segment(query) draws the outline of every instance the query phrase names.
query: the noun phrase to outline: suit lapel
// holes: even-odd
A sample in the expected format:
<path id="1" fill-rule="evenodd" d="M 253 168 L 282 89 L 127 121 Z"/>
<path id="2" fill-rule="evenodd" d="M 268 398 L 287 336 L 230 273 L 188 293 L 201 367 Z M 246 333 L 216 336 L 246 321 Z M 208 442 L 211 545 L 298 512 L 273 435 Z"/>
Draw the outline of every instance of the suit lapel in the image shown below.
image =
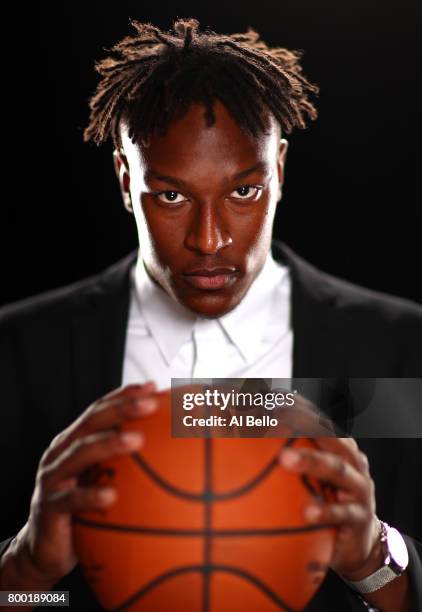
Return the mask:
<path id="1" fill-rule="evenodd" d="M 275 257 L 288 265 L 291 276 L 291 306 L 292 318 L 291 322 L 294 336 L 293 359 L 293 378 L 306 377 L 336 376 L 337 372 L 348 371 L 341 365 L 345 358 L 341 348 L 333 337 L 335 326 L 335 309 L 336 295 L 331 286 L 325 279 L 325 275 L 299 257 L 286 245 L 274 240 L 273 245 L 273 252 Z"/>
<path id="2" fill-rule="evenodd" d="M 98 277 L 96 282 L 87 283 L 85 291 L 78 292 L 75 304 L 72 325 L 74 357 L 73 361 L 74 375 L 75 409 L 77 415 L 95 400 L 111 390 L 121 385 L 125 341 L 129 307 L 130 283 L 130 269 L 136 258 L 136 253 L 133 253 Z"/>

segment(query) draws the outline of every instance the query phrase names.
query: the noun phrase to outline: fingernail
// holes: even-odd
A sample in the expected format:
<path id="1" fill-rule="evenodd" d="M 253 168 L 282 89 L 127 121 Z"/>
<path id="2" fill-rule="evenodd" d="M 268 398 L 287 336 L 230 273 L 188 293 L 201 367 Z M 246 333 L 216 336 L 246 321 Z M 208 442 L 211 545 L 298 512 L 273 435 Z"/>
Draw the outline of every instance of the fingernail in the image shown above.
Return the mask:
<path id="1" fill-rule="evenodd" d="M 135 400 L 128 404 L 125 409 L 129 412 L 127 413 L 134 416 L 140 416 L 154 411 L 157 405 L 157 400 L 154 398 L 146 398 Z"/>
<path id="2" fill-rule="evenodd" d="M 143 389 L 147 388 L 150 389 L 155 389 L 156 387 L 156 383 L 154 381 L 150 380 L 151 381 L 148 381 L 142 385 Z"/>
<path id="3" fill-rule="evenodd" d="M 156 399 L 154 398 L 147 398 L 143 399 L 137 400 L 136 405 L 138 409 L 138 413 L 141 414 L 148 414 L 155 411 L 157 407 L 158 403 Z"/>
<path id="4" fill-rule="evenodd" d="M 97 492 L 98 496 L 98 500 L 99 499 L 101 503 L 109 503 L 113 501 L 116 497 L 116 492 L 114 489 L 110 488 L 102 488 Z"/>
<path id="5" fill-rule="evenodd" d="M 287 449 L 281 452 L 281 461 L 283 466 L 288 468 L 292 468 L 297 466 L 299 464 L 300 460 L 300 455 L 296 450 L 292 449 Z"/>
<path id="6" fill-rule="evenodd" d="M 322 513 L 321 508 L 317 507 L 319 506 L 308 506 L 305 510 L 305 517 L 307 521 L 311 522 L 315 522 L 320 518 Z"/>
<path id="7" fill-rule="evenodd" d="M 126 448 L 137 448 L 140 444 L 142 442 L 143 438 L 142 434 L 139 432 L 127 431 L 129 432 L 124 432 L 120 434 L 120 440 Z"/>

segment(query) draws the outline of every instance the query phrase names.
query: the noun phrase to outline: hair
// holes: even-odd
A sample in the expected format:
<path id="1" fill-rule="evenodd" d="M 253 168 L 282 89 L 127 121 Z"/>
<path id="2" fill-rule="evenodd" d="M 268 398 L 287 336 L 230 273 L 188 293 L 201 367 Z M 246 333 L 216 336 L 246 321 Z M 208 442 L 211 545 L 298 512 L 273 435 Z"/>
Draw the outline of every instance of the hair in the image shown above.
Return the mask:
<path id="1" fill-rule="evenodd" d="M 102 144 L 111 136 L 115 147 L 121 149 L 120 126 L 122 119 L 127 126 L 129 137 L 133 142 L 146 139 L 153 134 L 164 134 L 172 120 L 183 117 L 194 102 L 204 105 L 204 115 L 207 126 L 212 126 L 216 120 L 212 105 L 216 99 L 221 101 L 240 127 L 255 137 L 268 129 L 268 112 L 274 116 L 283 132 L 290 133 L 293 128 L 306 128 L 306 118 L 315 119 L 318 114 L 309 96 L 318 93 L 318 87 L 307 80 L 299 63 L 302 53 L 279 47 L 269 47 L 254 29 L 248 28 L 247 32 L 228 35 L 218 34 L 208 29 L 201 31 L 197 20 L 192 17 L 175 20 L 172 30 L 164 31 L 151 24 L 131 21 L 137 33 L 123 39 L 109 50 L 112 54 L 94 65 L 101 78 L 89 103 L 90 109 L 89 123 L 84 131 L 84 140 Z"/>

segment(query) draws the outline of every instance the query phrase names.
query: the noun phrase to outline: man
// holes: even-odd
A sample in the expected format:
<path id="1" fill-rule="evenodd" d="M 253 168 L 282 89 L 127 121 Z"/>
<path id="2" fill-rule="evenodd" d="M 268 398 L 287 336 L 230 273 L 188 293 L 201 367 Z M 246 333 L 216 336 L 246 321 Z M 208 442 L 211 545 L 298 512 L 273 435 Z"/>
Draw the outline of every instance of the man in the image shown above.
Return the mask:
<path id="1" fill-rule="evenodd" d="M 196 20 L 177 20 L 171 33 L 135 21 L 136 35 L 122 40 L 98 66 L 102 79 L 91 102 L 91 119 L 84 138 L 100 143 L 113 136 L 115 165 L 125 206 L 136 216 L 140 247 L 137 263 L 133 255 L 94 279 L 3 309 L 1 316 L 2 393 L 8 415 L 3 428 L 7 462 L 21 466 L 4 481 L 4 538 L 0 585 L 3 590 L 69 588 L 76 609 L 96 609 L 80 577 L 71 537 L 71 516 L 76 510 L 102 508 L 114 502 L 117 493 L 111 488 L 82 487 L 78 478 L 87 468 L 107 457 L 141 448 L 142 438 L 120 434 L 119 427 L 125 420 L 150 414 L 156 408 L 155 389 L 169 387 L 171 377 L 411 377 L 420 375 L 422 314 L 417 305 L 357 288 L 315 270 L 283 245 L 272 245 L 277 262 L 271 256 L 271 236 L 276 205 L 281 196 L 287 145 L 282 135 L 317 115 L 309 96 L 317 90 L 302 74 L 296 53 L 277 48 L 269 49 L 253 31 L 230 36 L 199 32 Z M 422 609 L 422 568 L 417 543 L 409 537 L 399 541 L 411 558 L 397 576 L 388 565 L 387 552 L 375 506 L 375 488 L 381 518 L 414 537 L 418 524 L 414 492 L 418 487 L 420 447 L 417 442 L 383 440 L 362 442 L 363 453 L 352 439 L 317 439 L 317 451 L 284 452 L 280 459 L 285 468 L 322 479 L 338 488 L 338 501 L 307 507 L 304 519 L 311 524 L 332 522 L 339 528 L 331 570 L 309 610 L 365 610 L 366 603 L 387 612 Z M 414 478 L 414 490 L 402 484 L 408 470 Z"/>

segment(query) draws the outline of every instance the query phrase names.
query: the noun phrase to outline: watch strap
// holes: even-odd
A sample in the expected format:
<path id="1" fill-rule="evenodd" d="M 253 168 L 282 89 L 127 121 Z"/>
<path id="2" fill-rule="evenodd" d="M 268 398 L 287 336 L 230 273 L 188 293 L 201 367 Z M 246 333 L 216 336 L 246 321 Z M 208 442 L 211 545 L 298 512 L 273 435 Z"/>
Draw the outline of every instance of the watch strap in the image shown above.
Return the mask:
<path id="1" fill-rule="evenodd" d="M 383 587 L 394 579 L 399 575 L 388 566 L 384 565 L 371 575 L 359 581 L 350 581 L 343 579 L 348 585 L 360 594 L 364 594 L 373 592 Z"/>

